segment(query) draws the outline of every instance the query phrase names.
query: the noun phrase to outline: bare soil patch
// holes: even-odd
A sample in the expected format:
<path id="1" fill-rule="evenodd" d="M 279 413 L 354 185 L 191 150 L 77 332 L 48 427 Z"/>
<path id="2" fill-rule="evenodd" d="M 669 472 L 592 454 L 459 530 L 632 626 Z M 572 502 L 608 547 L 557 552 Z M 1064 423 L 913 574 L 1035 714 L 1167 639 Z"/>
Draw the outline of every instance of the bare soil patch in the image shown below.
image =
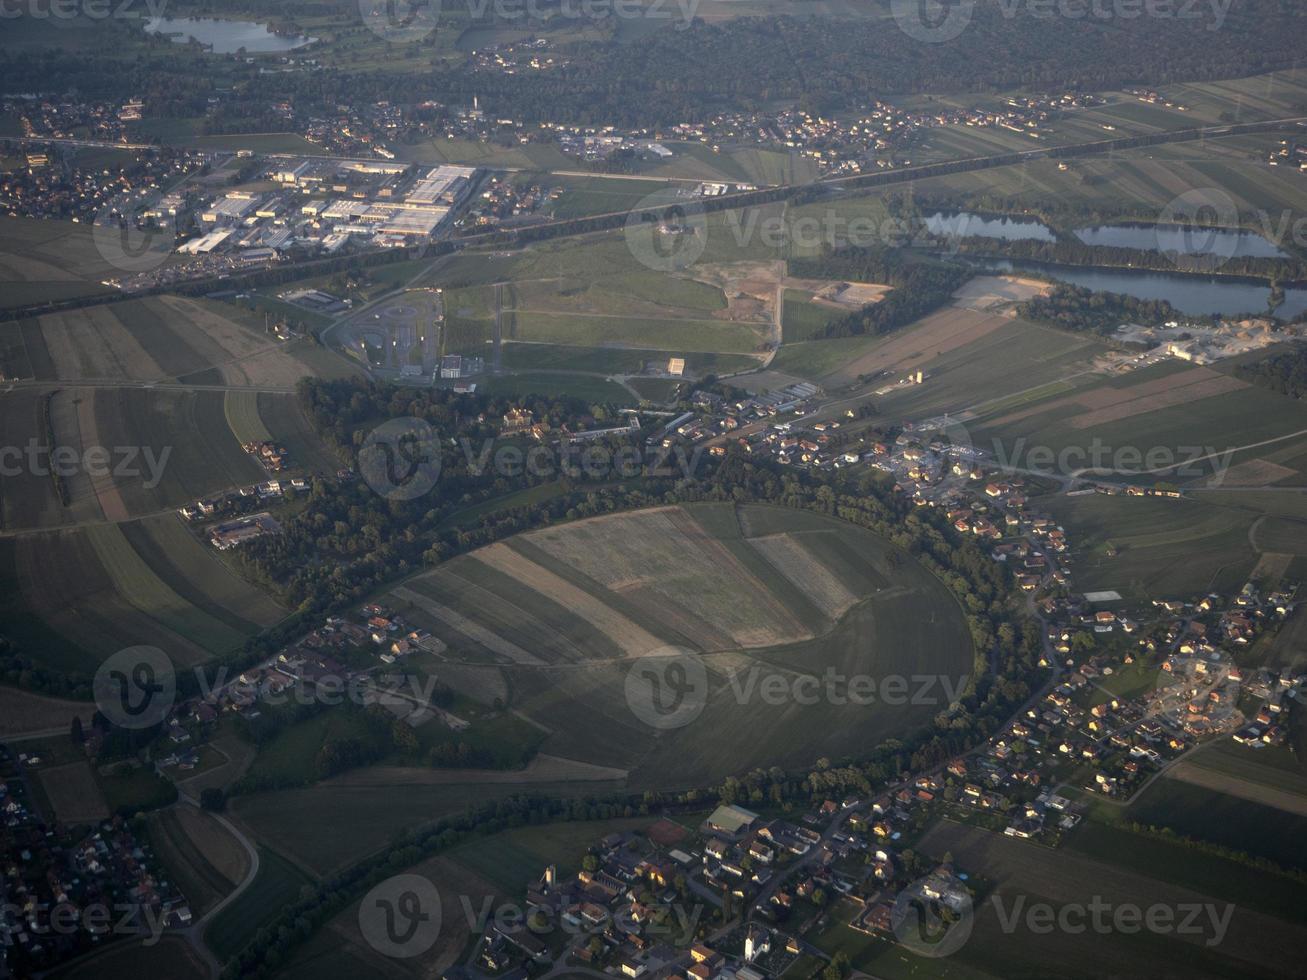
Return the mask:
<path id="1" fill-rule="evenodd" d="M 546 596 L 593 625 L 609 638 L 629 656 L 642 656 L 665 645 L 662 641 L 615 610 L 605 605 L 587 593 L 500 542 L 476 551 L 472 557 Z"/>
<path id="2" fill-rule="evenodd" d="M 833 621 L 838 619 L 859 600 L 844 586 L 833 572 L 805 547 L 801 539 L 788 533 L 749 539 L 748 543 L 763 555 L 766 560 L 810 599 Z"/>
<path id="3" fill-rule="evenodd" d="M 80 412 L 82 402 L 91 400 L 93 392 L 83 389 L 62 389 L 53 393 L 49 401 L 50 420 L 56 446 L 74 448 L 80 454 L 93 443 L 87 443 L 82 439 Z M 103 516 L 91 477 L 84 466 L 76 466 L 62 479 L 69 498 L 67 513 L 73 521 L 96 520 Z"/>
<path id="4" fill-rule="evenodd" d="M 128 508 L 110 468 L 88 478 L 104 518 L 111 522 L 119 522 L 127 520 L 129 516 Z M 97 402 L 110 392 L 85 390 L 79 394 L 78 411 L 78 420 L 83 446 L 102 446 L 107 444 L 101 435 L 97 417 Z"/>
<path id="5" fill-rule="evenodd" d="M 1008 318 L 950 307 L 925 318 L 915 325 L 900 332 L 832 374 L 829 378 L 835 382 L 851 382 L 860 376 L 888 371 L 895 372 L 922 367 L 929 359 L 980 339 L 1010 322 Z"/>
<path id="6" fill-rule="evenodd" d="M 826 284 L 812 294 L 813 301 L 833 309 L 846 311 L 880 302 L 893 288 L 883 284 L 841 281 Z"/>
<path id="7" fill-rule="evenodd" d="M 759 579 L 746 569 L 722 543 L 708 536 L 694 519 L 678 507 L 666 507 L 591 519 L 531 533 L 528 540 L 605 586 L 628 596 L 646 591 L 656 604 L 658 597 L 703 621 L 704 625 L 727 633 L 737 645 L 748 648 L 774 645 L 807 638 L 811 636 Z M 671 616 L 673 608 L 660 615 Z"/>
<path id="8" fill-rule="evenodd" d="M 92 306 L 41 317 L 39 321 L 42 334 L 60 380 L 114 379 L 143 380 L 157 379 L 164 376 L 160 366 L 123 325 L 109 306 Z"/>
<path id="9" fill-rule="evenodd" d="M 1262 583 L 1262 589 L 1273 588 L 1277 586 L 1287 571 L 1290 564 L 1295 556 L 1288 553 L 1267 552 L 1262 554 L 1257 564 L 1249 575 L 1250 579 Z"/>
<path id="10" fill-rule="evenodd" d="M 1045 294 L 1052 290 L 1052 284 L 1033 279 L 1016 276 L 984 276 L 971 279 L 953 295 L 957 306 L 984 312 L 996 311 L 1004 307 L 1027 301 L 1033 297 Z"/>
<path id="11" fill-rule="evenodd" d="M 1247 387 L 1247 383 L 1228 376 L 1217 375 L 1188 384 L 1128 401 L 1079 416 L 1070 422 L 1073 427 L 1079 429 L 1091 428 L 1110 422 L 1117 421 L 1175 406 L 1187 404 Z"/>
<path id="12" fill-rule="evenodd" d="M 1246 387 L 1246 383 L 1203 367 L 1195 368 L 1126 387 L 1102 386 L 1049 402 L 1040 403 L 1009 414 L 993 422 L 995 426 L 1011 424 L 1042 413 L 1069 406 L 1083 408 L 1086 413 L 1070 421 L 1074 428 L 1083 428 L 1197 400 Z"/>
<path id="13" fill-rule="evenodd" d="M 773 317 L 777 290 L 785 277 L 785 263 L 780 260 L 712 264 L 696 267 L 696 280 L 721 288 L 727 300 L 727 309 L 713 312 L 713 318 L 734 321 L 765 322 Z"/>
<path id="14" fill-rule="evenodd" d="M 202 305 L 180 297 L 166 296 L 158 298 L 180 320 L 193 324 L 217 349 L 215 359 L 227 383 L 260 386 L 290 386 L 309 373 L 304 365 L 283 350 L 281 345 L 269 336 L 264 336 Z"/>

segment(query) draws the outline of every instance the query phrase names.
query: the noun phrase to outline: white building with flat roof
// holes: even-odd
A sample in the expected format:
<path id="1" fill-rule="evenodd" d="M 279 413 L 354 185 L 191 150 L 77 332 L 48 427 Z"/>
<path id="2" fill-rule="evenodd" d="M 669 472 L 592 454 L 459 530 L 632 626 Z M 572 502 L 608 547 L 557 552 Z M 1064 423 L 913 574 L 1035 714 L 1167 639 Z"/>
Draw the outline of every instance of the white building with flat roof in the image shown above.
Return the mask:
<path id="1" fill-rule="evenodd" d="M 470 190 L 472 180 L 476 172 L 475 168 L 459 166 L 443 165 L 432 169 L 419 178 L 406 196 L 406 202 L 417 204 L 443 204 L 449 206 L 457 205 Z"/>

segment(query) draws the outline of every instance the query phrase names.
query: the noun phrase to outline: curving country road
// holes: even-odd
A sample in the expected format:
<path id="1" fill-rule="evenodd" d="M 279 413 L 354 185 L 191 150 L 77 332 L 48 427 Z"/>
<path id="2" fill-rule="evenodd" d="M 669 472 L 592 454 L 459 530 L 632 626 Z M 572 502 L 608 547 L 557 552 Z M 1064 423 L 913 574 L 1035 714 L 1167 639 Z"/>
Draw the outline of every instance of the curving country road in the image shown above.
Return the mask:
<path id="1" fill-rule="evenodd" d="M 203 941 L 204 932 L 216 916 L 241 897 L 254 881 L 260 869 L 260 860 L 257 848 L 230 820 L 220 813 L 205 811 L 230 833 L 241 845 L 250 861 L 245 877 L 236 888 L 201 917 L 185 929 L 175 933 L 187 941 L 209 969 L 211 977 L 218 977 L 223 965 Z M 183 793 L 179 793 L 179 800 L 173 806 L 190 806 L 199 808 L 197 801 Z"/>

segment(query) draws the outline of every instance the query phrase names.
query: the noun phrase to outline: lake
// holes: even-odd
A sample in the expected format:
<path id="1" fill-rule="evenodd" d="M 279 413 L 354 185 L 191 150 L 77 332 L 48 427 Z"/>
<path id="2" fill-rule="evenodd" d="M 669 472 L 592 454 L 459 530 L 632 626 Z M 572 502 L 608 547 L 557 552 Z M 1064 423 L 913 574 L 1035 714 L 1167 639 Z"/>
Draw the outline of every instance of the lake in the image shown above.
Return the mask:
<path id="1" fill-rule="evenodd" d="M 187 43 L 192 36 L 202 44 L 211 47 L 214 53 L 234 53 L 242 49 L 249 53 L 269 53 L 289 51 L 304 46 L 315 39 L 307 36 L 274 34 L 267 25 L 253 22 L 230 20 L 153 17 L 146 19 L 146 32 L 170 35 L 176 43 Z"/>
<path id="2" fill-rule="evenodd" d="M 1038 220 L 1013 218 L 1004 216 L 990 217 L 968 212 L 944 212 L 940 211 L 924 217 L 924 224 L 930 233 L 951 238 L 980 236 L 1010 241 L 1031 240 L 1051 242 L 1056 240 L 1053 231 Z"/>
<path id="3" fill-rule="evenodd" d="M 976 263 L 992 271 L 1037 273 L 1059 281 L 1096 291 L 1119 293 L 1147 300 L 1165 300 L 1178 310 L 1192 316 L 1217 314 L 1229 316 L 1244 313 L 1265 314 L 1270 293 L 1268 285 L 1225 277 L 1188 276 L 1170 273 L 1062 266 L 1007 260 L 984 260 Z M 1274 313 L 1282 319 L 1291 319 L 1307 311 L 1307 287 L 1285 288 L 1285 301 Z"/>
<path id="4" fill-rule="evenodd" d="M 1086 245 L 1118 247 L 1160 252 L 1172 252 L 1192 255 L 1205 253 L 1229 257 L 1286 258 L 1286 254 L 1261 234 L 1238 229 L 1211 228 L 1165 225 L 1121 224 L 1074 229 L 1074 234 Z"/>

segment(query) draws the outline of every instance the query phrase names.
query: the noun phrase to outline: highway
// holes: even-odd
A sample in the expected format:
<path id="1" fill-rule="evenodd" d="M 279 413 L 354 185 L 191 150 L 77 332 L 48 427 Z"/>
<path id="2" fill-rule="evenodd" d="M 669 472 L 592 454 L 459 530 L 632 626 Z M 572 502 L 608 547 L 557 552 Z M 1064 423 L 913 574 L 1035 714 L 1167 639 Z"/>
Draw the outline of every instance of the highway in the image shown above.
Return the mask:
<path id="1" fill-rule="evenodd" d="M 1139 136 L 1039 147 L 1028 150 L 902 167 L 858 175 L 824 178 L 809 184 L 780 185 L 710 198 L 711 210 L 726 210 L 786 200 L 800 193 L 821 187 L 833 195 L 909 182 L 925 178 L 1016 165 L 1036 160 L 1084 157 L 1131 149 L 1278 130 L 1290 126 L 1307 127 L 1307 116 L 1300 115 L 1250 123 L 1198 127 Z M 459 247 L 488 244 L 509 248 L 551 237 L 551 229 L 560 236 L 611 230 L 619 219 L 626 220 L 637 211 L 619 210 L 578 218 L 542 222 L 516 232 L 489 231 L 455 240 Z M 17 318 L 49 312 L 68 306 L 87 305 L 87 297 L 69 301 L 39 303 L 4 311 L 4 318 Z M 117 148 L 143 148 L 138 144 L 120 144 L 102 141 L 34 137 L 29 140 Z M 96 302 L 111 302 L 139 296 L 117 292 L 96 298 Z M 273 158 L 308 158 L 303 154 L 263 154 Z M 240 282 L 240 276 L 219 280 L 227 286 Z M 559 175 L 581 173 L 577 171 L 558 171 Z M 648 210 L 655 215 L 664 205 Z M 486 168 L 509 172 L 512 168 Z M 348 159 L 324 156 L 320 159 Z M 20 137 L 0 137 L 12 141 Z"/>

